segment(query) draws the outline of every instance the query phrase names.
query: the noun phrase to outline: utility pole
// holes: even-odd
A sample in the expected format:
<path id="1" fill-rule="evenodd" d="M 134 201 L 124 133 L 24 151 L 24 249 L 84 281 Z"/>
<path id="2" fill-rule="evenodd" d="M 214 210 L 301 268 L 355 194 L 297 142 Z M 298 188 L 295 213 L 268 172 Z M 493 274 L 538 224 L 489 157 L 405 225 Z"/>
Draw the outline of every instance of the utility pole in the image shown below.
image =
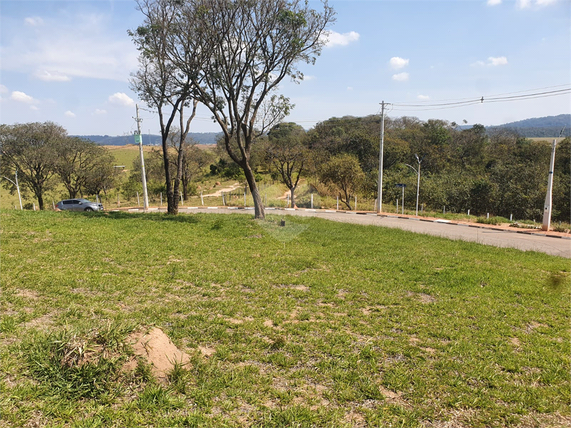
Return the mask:
<path id="1" fill-rule="evenodd" d="M 384 144 L 384 121 L 385 103 L 386 102 L 382 101 L 381 106 L 381 125 L 380 144 L 379 163 L 378 186 L 378 196 L 377 213 L 380 214 L 382 210 L 382 193 L 383 171 Z"/>
<path id="2" fill-rule="evenodd" d="M 23 209 L 22 202 L 19 185 L 18 180 L 18 173 L 17 175 L 18 170 L 16 168 L 15 173 L 15 183 L 17 190 L 19 200 L 20 208 L 22 211 Z"/>
<path id="3" fill-rule="evenodd" d="M 142 138 L 141 132 L 140 123 L 143 120 L 139 118 L 139 109 L 137 104 L 136 107 L 136 117 L 135 119 L 137 123 L 137 132 L 135 135 L 135 140 L 139 145 L 140 156 L 142 176 L 142 182 L 144 201 L 144 211 L 147 211 L 149 207 L 148 200 L 146 177 L 144 161 Z"/>
<path id="4" fill-rule="evenodd" d="M 549 230 L 552 211 L 552 197 L 553 177 L 557 139 L 554 139 L 552 145 L 550 164 L 548 180 L 548 184 L 544 207 L 543 219 L 542 230 L 547 231 Z"/>
<path id="5" fill-rule="evenodd" d="M 7 177 L 2 177 L 9 181 L 16 186 L 17 191 L 19 200 L 20 208 L 22 211 L 23 209 L 21 197 L 19 185 L 18 181 L 17 168 L 15 171 L 15 182 L 13 181 Z"/>
<path id="6" fill-rule="evenodd" d="M 420 175 L 420 173 L 421 163 L 424 158 L 419 158 L 418 154 L 415 154 L 416 159 L 418 163 L 418 169 L 408 164 L 404 164 L 414 170 L 417 174 L 417 183 L 416 202 L 416 208 L 415 215 L 418 216 L 419 196 Z"/>

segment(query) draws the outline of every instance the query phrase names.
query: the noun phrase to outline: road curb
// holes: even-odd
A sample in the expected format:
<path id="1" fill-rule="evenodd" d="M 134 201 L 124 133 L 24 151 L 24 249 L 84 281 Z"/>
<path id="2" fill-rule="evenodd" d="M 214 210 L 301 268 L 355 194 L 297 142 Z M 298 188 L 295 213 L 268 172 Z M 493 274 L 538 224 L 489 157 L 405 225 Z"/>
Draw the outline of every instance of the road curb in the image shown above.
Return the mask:
<path id="1" fill-rule="evenodd" d="M 291 208 L 267 207 L 266 210 L 279 211 L 300 211 L 320 213 L 341 213 L 353 215 L 370 215 L 385 218 L 392 218 L 416 221 L 420 221 L 450 225 L 454 225 L 489 230 L 547 237 L 567 240 L 571 240 L 571 236 L 563 236 L 540 232 L 535 232 L 528 230 L 523 230 L 503 229 L 495 227 L 477 224 L 467 223 L 459 223 L 443 219 L 415 217 L 410 217 L 399 215 L 395 215 L 363 211 L 355 211 L 324 209 Z M 203 206 L 201 207 L 179 207 L 179 210 L 214 210 L 218 209 L 239 210 L 253 210 L 255 207 L 233 207 L 223 206 L 207 207 Z M 126 207 L 112 210 L 114 212 L 121 211 L 134 213 L 135 212 L 144 212 L 143 208 Z M 150 208 L 149 211 L 156 212 L 161 212 L 159 208 Z"/>

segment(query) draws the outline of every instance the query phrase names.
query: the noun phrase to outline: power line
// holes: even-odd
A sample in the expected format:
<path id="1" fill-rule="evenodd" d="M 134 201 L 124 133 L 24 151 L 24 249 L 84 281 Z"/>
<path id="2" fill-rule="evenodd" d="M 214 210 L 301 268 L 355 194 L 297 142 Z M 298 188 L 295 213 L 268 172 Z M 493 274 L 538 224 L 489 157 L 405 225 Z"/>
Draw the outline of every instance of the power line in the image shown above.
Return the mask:
<path id="1" fill-rule="evenodd" d="M 563 95 L 571 93 L 571 87 L 564 87 L 566 88 L 548 91 L 538 92 L 522 91 L 511 93 L 495 95 L 484 97 L 468 99 L 461 99 L 456 101 L 432 103 L 432 104 L 425 103 L 415 104 L 393 103 L 394 110 L 401 111 L 422 111 L 455 108 L 479 104 L 528 100 Z M 550 87 L 553 88 L 560 87 L 565 85 Z M 521 94 L 519 95 L 510 95 L 512 94 Z M 541 88 L 543 89 L 550 89 L 549 88 Z"/>

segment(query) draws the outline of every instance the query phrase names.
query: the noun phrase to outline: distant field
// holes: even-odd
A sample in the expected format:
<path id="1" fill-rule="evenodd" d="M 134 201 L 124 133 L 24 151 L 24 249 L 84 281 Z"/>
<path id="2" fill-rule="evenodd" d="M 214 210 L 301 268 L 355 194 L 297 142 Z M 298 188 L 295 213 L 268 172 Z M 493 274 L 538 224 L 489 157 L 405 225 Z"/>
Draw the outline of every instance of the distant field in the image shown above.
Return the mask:
<path id="1" fill-rule="evenodd" d="M 1 235 L 0 352 L 0 426 L 75 427 L 247 427 L 549 427 L 570 426 L 570 268 L 568 260 L 537 253 L 503 249 L 409 233 L 398 230 L 337 223 L 311 218 L 285 217 L 256 221 L 250 217 L 200 214 L 171 217 L 159 214 L 22 212 L 4 210 L 0 212 Z M 142 356 L 137 362 L 128 338 L 156 327 L 163 331 L 189 359 L 188 364 L 176 366 L 166 377 L 157 376 Z"/>
<path id="2" fill-rule="evenodd" d="M 124 165 L 127 170 L 132 169 L 133 162 L 138 159 L 139 153 L 139 146 L 134 144 L 130 145 L 120 146 L 103 146 L 106 148 L 112 153 L 115 158 L 118 165 Z M 160 150 L 160 148 L 156 146 L 143 146 L 144 153 L 150 152 L 154 149 L 156 150 Z"/>

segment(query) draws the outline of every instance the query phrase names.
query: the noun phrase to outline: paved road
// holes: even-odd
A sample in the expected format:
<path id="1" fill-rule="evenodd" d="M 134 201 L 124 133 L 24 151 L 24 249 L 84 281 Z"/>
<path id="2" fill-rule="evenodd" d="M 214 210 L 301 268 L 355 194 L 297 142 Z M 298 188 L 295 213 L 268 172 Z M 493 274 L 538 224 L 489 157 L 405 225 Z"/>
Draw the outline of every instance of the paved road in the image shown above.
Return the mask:
<path id="1" fill-rule="evenodd" d="M 421 221 L 417 219 L 410 219 L 387 216 L 378 216 L 374 214 L 359 214 L 347 212 L 329 212 L 322 210 L 308 210 L 300 209 L 296 210 L 278 209 L 273 210 L 266 208 L 266 214 L 292 215 L 317 217 L 340 222 L 396 228 L 413 232 L 432 235 L 447 238 L 475 242 L 500 247 L 513 248 L 525 251 L 536 251 L 571 259 L 571 239 L 552 237 L 539 234 L 526 234 L 513 231 L 496 230 L 488 227 L 475 227 L 461 224 L 445 223 L 438 221 Z M 234 210 L 218 208 L 214 210 L 203 207 L 199 209 L 181 209 L 180 213 L 205 212 L 253 214 L 253 210 L 238 209 Z"/>

